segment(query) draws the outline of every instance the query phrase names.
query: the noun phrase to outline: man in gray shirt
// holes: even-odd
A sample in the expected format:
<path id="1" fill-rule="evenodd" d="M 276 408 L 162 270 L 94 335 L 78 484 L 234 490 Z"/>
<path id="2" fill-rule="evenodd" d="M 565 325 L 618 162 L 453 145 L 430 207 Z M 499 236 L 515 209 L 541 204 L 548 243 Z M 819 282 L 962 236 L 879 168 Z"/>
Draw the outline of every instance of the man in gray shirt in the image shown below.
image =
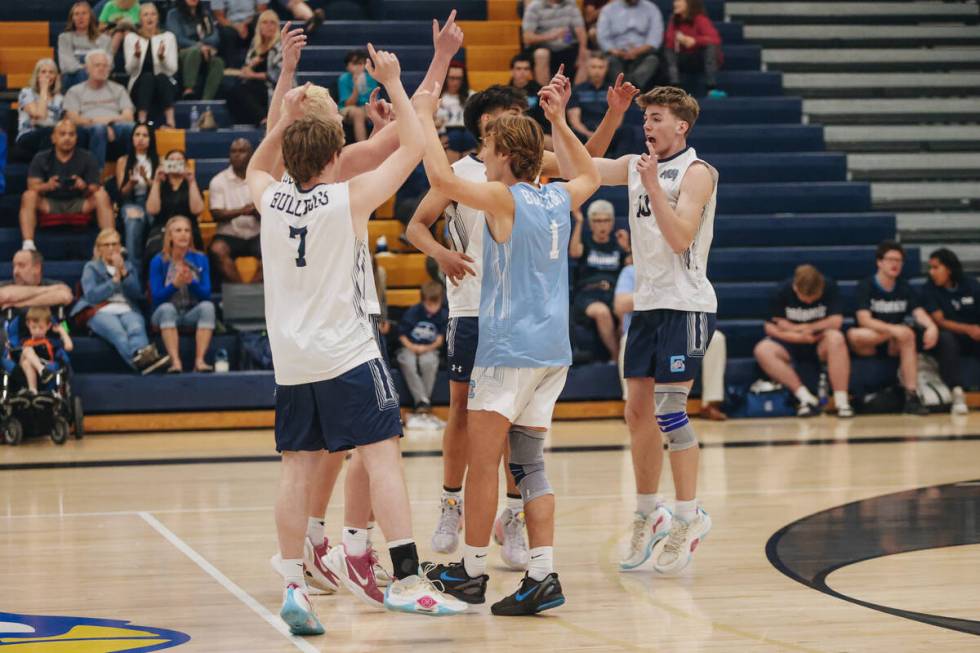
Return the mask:
<path id="1" fill-rule="evenodd" d="M 575 0 L 533 0 L 525 9 L 522 24 L 522 35 L 527 54 L 533 56 L 535 81 L 543 86 L 548 84 L 560 65 L 565 65 L 565 76 L 577 82 L 576 71 L 579 63 L 584 64 L 587 54 L 587 39 L 583 18 Z"/>
<path id="2" fill-rule="evenodd" d="M 608 56 L 610 77 L 616 78 L 619 73 L 624 73 L 626 81 L 630 82 L 644 92 L 650 89 L 659 64 L 657 53 L 663 43 L 664 31 L 663 17 L 658 7 L 648 0 L 614 0 L 600 10 L 597 28 L 597 40 L 600 47 Z"/>
<path id="3" fill-rule="evenodd" d="M 128 146 L 133 128 L 133 105 L 125 88 L 119 84 L 108 80 L 112 60 L 103 50 L 92 50 L 85 57 L 88 80 L 71 88 L 66 93 L 63 106 L 67 118 L 76 125 L 80 139 L 80 144 L 91 152 L 101 170 L 105 166 L 108 143 L 119 143 L 123 150 Z"/>

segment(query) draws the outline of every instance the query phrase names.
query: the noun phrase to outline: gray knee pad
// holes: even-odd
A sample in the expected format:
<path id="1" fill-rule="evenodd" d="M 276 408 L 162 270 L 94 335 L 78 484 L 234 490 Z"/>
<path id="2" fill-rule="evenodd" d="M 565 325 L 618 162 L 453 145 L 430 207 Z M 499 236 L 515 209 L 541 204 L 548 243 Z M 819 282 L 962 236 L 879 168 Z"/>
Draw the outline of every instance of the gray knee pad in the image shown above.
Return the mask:
<path id="1" fill-rule="evenodd" d="M 534 431 L 521 426 L 514 425 L 509 432 L 510 456 L 509 468 L 521 492 L 523 500 L 526 504 L 536 498 L 553 492 L 544 470 L 544 432 Z"/>
<path id="2" fill-rule="evenodd" d="M 689 390 L 683 387 L 673 386 L 657 386 L 655 390 L 655 402 L 657 422 L 662 434 L 668 439 L 668 451 L 681 451 L 698 445 L 697 440 L 686 411 L 686 406 Z"/>

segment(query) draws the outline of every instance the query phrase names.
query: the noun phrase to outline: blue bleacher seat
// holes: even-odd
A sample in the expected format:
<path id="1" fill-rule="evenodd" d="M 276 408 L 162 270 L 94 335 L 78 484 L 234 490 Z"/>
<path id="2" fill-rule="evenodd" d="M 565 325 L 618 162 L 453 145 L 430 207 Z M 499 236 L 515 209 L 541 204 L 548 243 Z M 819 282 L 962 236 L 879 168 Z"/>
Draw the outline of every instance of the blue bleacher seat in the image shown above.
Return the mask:
<path id="1" fill-rule="evenodd" d="M 178 128 L 185 129 L 190 129 L 190 115 L 193 108 L 197 107 L 199 113 L 203 114 L 206 110 L 211 109 L 219 128 L 229 128 L 232 124 L 231 117 L 225 100 L 213 100 L 209 101 L 199 100 L 191 100 L 189 101 L 180 101 L 175 104 L 175 116 Z"/>
<path id="2" fill-rule="evenodd" d="M 41 230 L 37 232 L 35 239 L 37 246 L 43 253 L 47 261 L 78 259 L 89 259 L 92 255 L 94 242 L 97 231 L 94 227 L 90 230 L 78 232 L 68 232 Z M 0 228 L 0 261 L 10 261 L 15 253 L 21 248 L 22 238 L 19 228 L 15 227 Z"/>
<path id="3" fill-rule="evenodd" d="M 301 72 L 311 72 L 334 71 L 341 73 L 345 71 L 344 59 L 347 53 L 353 48 L 349 46 L 307 46 L 303 51 L 299 67 Z M 400 64 L 403 70 L 426 70 L 430 64 L 434 55 L 434 51 L 430 43 L 429 45 L 396 45 L 390 49 L 398 56 Z M 453 59 L 465 61 L 465 47 L 455 55 Z"/>
<path id="4" fill-rule="evenodd" d="M 738 70 L 759 70 L 761 66 L 761 47 L 756 45 L 752 45 L 736 44 L 723 44 L 722 48 L 724 56 L 724 69 L 729 71 Z"/>
<path id="5" fill-rule="evenodd" d="M 334 72 L 319 72 L 315 73 L 305 72 L 301 72 L 297 74 L 297 83 L 302 84 L 308 82 L 330 89 L 335 89 L 339 78 L 343 71 L 341 70 Z M 425 77 L 425 71 L 407 71 L 403 70 L 401 78 L 406 91 L 410 94 L 416 89 Z"/>
<path id="6" fill-rule="evenodd" d="M 74 260 L 72 261 L 45 261 L 43 268 L 43 274 L 45 278 L 51 279 L 63 282 L 73 287 L 76 282 L 80 280 L 82 270 L 86 261 L 84 260 Z M 0 261 L 0 280 L 8 280 L 12 278 L 12 263 L 8 260 Z"/>
<path id="7" fill-rule="evenodd" d="M 893 214 L 877 213 L 830 213 L 826 214 L 762 215 L 741 215 L 721 214 L 716 216 L 714 228 L 713 250 L 731 247 L 780 247 L 806 243 L 810 246 L 872 245 L 894 236 L 896 228 L 896 219 Z"/>
<path id="8" fill-rule="evenodd" d="M 807 247 L 764 248 L 731 248 L 712 251 L 708 263 L 708 278 L 715 282 L 738 281 L 780 281 L 791 276 L 796 267 L 802 263 L 813 264 L 825 274 L 839 280 L 851 280 L 863 278 L 874 272 L 875 250 L 874 246 L 842 246 L 831 248 Z M 907 261 L 919 261 L 919 251 L 915 246 L 906 249 Z M 917 273 L 917 264 L 905 266 L 904 276 L 910 277 Z M 765 315 L 764 311 L 755 315 Z"/>
<path id="9" fill-rule="evenodd" d="M 748 71 L 733 71 L 724 69 L 717 74 L 717 85 L 732 96 L 777 96 L 782 94 L 782 73 L 774 72 Z"/>
<path id="10" fill-rule="evenodd" d="M 442 21 L 454 8 L 457 12 L 457 20 L 487 20 L 487 3 L 483 0 L 384 0 L 381 18 L 385 20 L 414 20 L 438 18 Z"/>
<path id="11" fill-rule="evenodd" d="M 688 143 L 703 155 L 732 152 L 791 152 L 822 151 L 824 147 L 823 128 L 816 125 L 788 124 L 771 124 L 765 125 L 695 126 Z"/>
<path id="12" fill-rule="evenodd" d="M 73 369 L 76 374 L 125 374 L 130 372 L 130 368 L 124 363 L 116 351 L 104 340 L 96 336 L 76 335 L 72 337 L 75 348 L 70 355 Z M 215 351 L 223 349 L 228 353 L 230 367 L 235 370 L 238 366 L 240 349 L 238 336 L 234 334 L 222 334 L 214 337 L 205 360 L 212 364 Z M 185 371 L 193 368 L 195 345 L 193 335 L 183 335 L 180 339 L 181 358 Z M 162 341 L 157 337 L 157 344 L 159 351 L 164 352 Z"/>
<path id="13" fill-rule="evenodd" d="M 227 158 L 230 145 L 236 138 L 245 138 L 251 142 L 253 146 L 257 146 L 265 132 L 257 129 L 242 129 L 238 130 L 220 129 L 213 131 L 205 131 L 188 134 L 186 141 L 186 157 L 191 158 Z"/>
<path id="14" fill-rule="evenodd" d="M 846 179 L 847 167 L 846 156 L 840 153 L 820 152 L 797 152 L 793 153 L 757 153 L 713 154 L 706 158 L 719 172 L 721 182 L 729 183 L 825 181 L 842 181 Z"/>
<path id="15" fill-rule="evenodd" d="M 702 126 L 713 125 L 754 124 L 800 124 L 802 117 L 802 99 L 797 97 L 734 97 L 730 98 L 699 98 L 700 110 L 696 131 Z M 638 122 L 642 122 L 641 116 Z"/>

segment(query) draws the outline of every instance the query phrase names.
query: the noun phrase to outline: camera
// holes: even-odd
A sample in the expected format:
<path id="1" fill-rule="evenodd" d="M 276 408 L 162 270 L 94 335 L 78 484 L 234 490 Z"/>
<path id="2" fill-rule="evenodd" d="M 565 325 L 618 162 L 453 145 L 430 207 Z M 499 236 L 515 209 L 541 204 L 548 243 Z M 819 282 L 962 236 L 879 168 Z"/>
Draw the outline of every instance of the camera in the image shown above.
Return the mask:
<path id="1" fill-rule="evenodd" d="M 185 162 L 178 160 L 166 160 L 161 163 L 161 170 L 167 174 L 183 174 L 185 171 Z"/>

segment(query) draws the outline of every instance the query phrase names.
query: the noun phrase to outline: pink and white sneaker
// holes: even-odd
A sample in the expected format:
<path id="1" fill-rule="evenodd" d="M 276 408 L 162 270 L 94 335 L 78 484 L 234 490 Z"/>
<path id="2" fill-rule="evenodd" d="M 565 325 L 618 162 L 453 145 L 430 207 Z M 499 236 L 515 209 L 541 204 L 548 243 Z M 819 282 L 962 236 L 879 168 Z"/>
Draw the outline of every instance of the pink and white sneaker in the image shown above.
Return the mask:
<path id="1" fill-rule="evenodd" d="M 339 589 L 340 583 L 336 575 L 327 568 L 323 560 L 331 548 L 326 537 L 320 544 L 315 544 L 308 536 L 304 542 L 304 566 L 306 578 L 309 585 L 324 594 L 333 594 Z"/>
<path id="2" fill-rule="evenodd" d="M 326 566 L 353 595 L 369 606 L 376 609 L 384 610 L 384 596 L 378 588 L 375 577 L 374 560 L 370 549 L 360 556 L 347 556 L 345 546 L 332 546 L 323 560 Z"/>

